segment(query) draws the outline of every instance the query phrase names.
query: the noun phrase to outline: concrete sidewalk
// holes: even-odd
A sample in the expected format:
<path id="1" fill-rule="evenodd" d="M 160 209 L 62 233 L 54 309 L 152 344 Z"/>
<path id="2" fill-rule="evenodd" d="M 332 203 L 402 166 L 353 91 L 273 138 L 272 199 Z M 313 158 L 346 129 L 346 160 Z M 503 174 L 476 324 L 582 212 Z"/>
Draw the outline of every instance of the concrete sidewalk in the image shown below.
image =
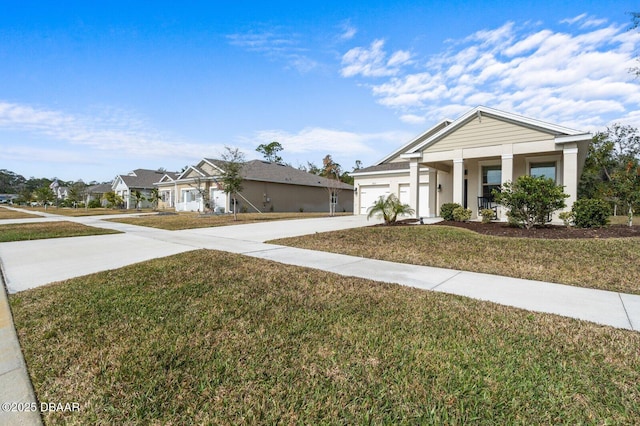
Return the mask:
<path id="1" fill-rule="evenodd" d="M 232 226 L 169 231 L 105 221 L 105 217 L 55 217 L 49 214 L 43 220 L 67 220 L 120 231 L 123 234 L 0 243 L 0 264 L 4 270 L 7 290 L 11 293 L 86 274 L 117 268 L 146 260 L 203 248 L 226 251 L 278 262 L 323 270 L 346 276 L 353 276 L 475 298 L 533 311 L 556 314 L 628 330 L 640 330 L 640 296 L 527 280 L 438 268 L 394 263 L 351 256 L 266 244 L 268 240 L 371 225 L 363 216 L 351 216 L 267 222 Z M 0 395 L 0 402 L 30 401 L 33 395 L 29 393 L 31 386 L 17 340 L 3 290 L 0 297 L 0 389 L 9 391 Z M 14 423 L 24 418 L 14 413 L 0 412 L 0 424 L 38 424 L 40 416 L 24 417 L 26 423 Z"/>

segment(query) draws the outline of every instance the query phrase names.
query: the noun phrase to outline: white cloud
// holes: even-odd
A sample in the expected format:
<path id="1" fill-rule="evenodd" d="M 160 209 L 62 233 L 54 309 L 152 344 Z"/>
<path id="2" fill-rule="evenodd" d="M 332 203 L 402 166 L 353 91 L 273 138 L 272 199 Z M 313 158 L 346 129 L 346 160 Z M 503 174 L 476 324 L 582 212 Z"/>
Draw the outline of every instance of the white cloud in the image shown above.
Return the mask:
<path id="1" fill-rule="evenodd" d="M 292 68 L 297 70 L 301 73 L 306 73 L 317 67 L 318 63 L 314 60 L 308 57 L 307 53 L 310 49 L 303 46 L 299 35 L 292 33 L 281 32 L 279 28 L 275 28 L 263 31 L 252 31 L 245 33 L 240 33 L 230 34 L 225 36 L 231 45 L 237 46 L 251 52 L 255 52 L 263 55 L 271 59 L 280 60 L 286 63 L 288 68 Z"/>
<path id="2" fill-rule="evenodd" d="M 186 142 L 160 132 L 147 125 L 133 114 L 114 110 L 102 110 L 94 115 L 81 115 L 0 101 L 0 130 L 21 131 L 34 136 L 43 137 L 72 145 L 89 147 L 107 155 L 128 156 L 141 156 L 159 158 L 174 158 L 178 152 L 185 156 L 190 156 L 202 150 L 202 146 Z M 41 155 L 50 158 L 48 148 L 44 148 Z M 9 148 L 3 146 L 3 150 L 7 153 Z M 13 147 L 16 153 L 23 152 Z M 67 145 L 59 150 L 69 149 Z"/>
<path id="3" fill-rule="evenodd" d="M 353 26 L 351 25 L 349 21 L 345 21 L 341 26 L 342 33 L 340 35 L 340 39 L 345 40 L 349 40 L 353 38 L 357 33 L 357 29 Z"/>
<path id="4" fill-rule="evenodd" d="M 585 130 L 606 122 L 612 117 L 630 116 L 628 112 L 640 109 L 640 85 L 629 72 L 629 68 L 637 66 L 636 56 L 640 42 L 640 35 L 621 25 L 610 24 L 584 14 L 562 21 L 574 27 L 570 32 L 563 32 L 533 24 L 517 25 L 510 21 L 498 28 L 479 31 L 457 41 L 449 41 L 442 52 L 423 62 L 427 65 L 413 73 L 399 67 L 389 68 L 383 48 L 384 42 L 377 39 L 368 49 L 358 48 L 350 50 L 343 58 L 342 76 L 387 77 L 384 81 L 370 84 L 372 93 L 379 103 L 398 111 L 401 120 L 408 123 L 436 122 L 445 117 L 452 118 L 479 104 L 490 106 Z M 403 57 L 408 61 L 417 62 L 414 55 Z"/>
<path id="5" fill-rule="evenodd" d="M 383 49 L 385 42 L 382 38 L 372 42 L 369 48 L 357 47 L 353 48 L 344 54 L 342 60 L 343 67 L 341 71 L 342 76 L 347 77 L 352 77 L 357 75 L 361 75 L 365 77 L 378 77 L 391 76 L 397 74 L 402 66 L 410 63 L 411 55 L 408 51 L 404 51 L 400 50 L 395 52 L 387 59 L 387 54 Z"/>

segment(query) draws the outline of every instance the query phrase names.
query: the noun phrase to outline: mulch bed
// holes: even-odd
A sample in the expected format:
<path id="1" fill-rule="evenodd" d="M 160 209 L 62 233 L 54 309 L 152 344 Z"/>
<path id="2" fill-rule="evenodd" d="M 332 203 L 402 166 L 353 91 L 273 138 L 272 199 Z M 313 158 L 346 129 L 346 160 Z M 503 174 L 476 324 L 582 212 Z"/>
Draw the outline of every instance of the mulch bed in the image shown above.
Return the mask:
<path id="1" fill-rule="evenodd" d="M 429 226 L 452 226 L 459 227 L 471 230 L 481 234 L 508 237 L 533 238 L 555 239 L 604 238 L 640 237 L 640 226 L 613 225 L 602 228 L 591 228 L 587 229 L 550 225 L 542 227 L 536 227 L 529 230 L 522 228 L 513 227 L 501 222 L 494 222 L 486 224 L 479 222 L 465 222 L 443 221 Z M 401 225 L 415 224 L 415 220 L 404 220 L 397 223 Z"/>

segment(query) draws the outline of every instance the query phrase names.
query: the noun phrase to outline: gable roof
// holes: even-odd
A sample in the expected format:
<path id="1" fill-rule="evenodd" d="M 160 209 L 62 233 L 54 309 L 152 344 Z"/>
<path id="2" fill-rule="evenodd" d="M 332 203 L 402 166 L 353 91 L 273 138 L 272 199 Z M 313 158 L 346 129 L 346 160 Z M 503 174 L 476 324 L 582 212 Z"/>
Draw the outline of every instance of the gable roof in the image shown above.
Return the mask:
<path id="1" fill-rule="evenodd" d="M 169 175 L 171 172 L 160 171 L 158 170 L 136 169 L 126 175 L 118 175 L 117 178 L 120 178 L 123 183 L 129 188 L 136 188 L 149 189 L 154 188 L 154 184 L 160 181 L 165 175 Z"/>
<path id="2" fill-rule="evenodd" d="M 393 159 L 410 150 L 418 144 L 450 125 L 453 121 L 448 119 L 444 119 L 424 132 L 414 138 L 379 161 L 374 164 L 376 165 L 380 165 Z"/>
<path id="3" fill-rule="evenodd" d="M 291 166 L 259 160 L 252 160 L 244 163 L 240 171 L 240 175 L 246 180 L 318 187 L 336 187 L 335 181 L 297 169 Z M 188 178 L 189 171 L 195 171 L 204 178 L 213 178 L 220 177 L 225 163 L 221 160 L 205 158 L 195 166 L 191 166 L 180 175 L 179 180 Z M 203 163 L 207 163 L 215 169 L 220 170 L 220 173 L 211 173 L 202 168 Z M 353 190 L 353 186 L 340 182 L 338 186 L 339 189 Z"/>
<path id="4" fill-rule="evenodd" d="M 591 134 L 577 130 L 522 116 L 515 114 L 502 111 L 484 106 L 478 106 L 468 112 L 437 132 L 418 142 L 419 137 L 406 144 L 412 148 L 405 152 L 405 155 L 419 152 L 432 145 L 466 124 L 470 121 L 477 117 L 488 116 L 507 122 L 550 134 L 555 136 L 556 143 L 562 143 L 573 142 L 591 139 Z"/>
<path id="5" fill-rule="evenodd" d="M 353 176 L 358 176 L 364 174 L 379 172 L 409 171 L 410 165 L 409 161 L 402 161 L 400 162 L 386 163 L 382 164 L 378 164 L 357 170 L 349 175 Z"/>

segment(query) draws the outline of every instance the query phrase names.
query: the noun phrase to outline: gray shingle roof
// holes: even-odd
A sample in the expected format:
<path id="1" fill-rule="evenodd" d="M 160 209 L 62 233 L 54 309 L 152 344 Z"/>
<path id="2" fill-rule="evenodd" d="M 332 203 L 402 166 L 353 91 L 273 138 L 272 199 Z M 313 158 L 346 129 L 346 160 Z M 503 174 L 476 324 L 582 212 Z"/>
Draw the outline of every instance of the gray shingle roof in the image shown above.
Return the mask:
<path id="1" fill-rule="evenodd" d="M 386 171 L 409 170 L 409 163 L 407 160 L 406 162 L 402 162 L 386 163 L 372 166 L 357 170 L 357 171 L 353 173 L 362 173 L 371 172 Z"/>
<path id="2" fill-rule="evenodd" d="M 130 188 L 140 188 L 149 189 L 154 188 L 154 183 L 159 182 L 162 177 L 166 174 L 176 178 L 177 174 L 170 172 L 155 170 L 141 169 L 137 169 L 126 175 L 119 175 L 127 186 Z"/>
<path id="3" fill-rule="evenodd" d="M 244 179 L 249 180 L 308 186 L 319 187 L 326 187 L 330 186 L 335 187 L 335 183 L 326 178 L 309 173 L 290 166 L 259 160 L 253 160 L 244 163 L 240 173 Z M 224 163 L 219 160 L 211 159 L 205 159 L 223 169 Z M 348 190 L 353 190 L 353 186 L 340 182 L 338 188 Z"/>

